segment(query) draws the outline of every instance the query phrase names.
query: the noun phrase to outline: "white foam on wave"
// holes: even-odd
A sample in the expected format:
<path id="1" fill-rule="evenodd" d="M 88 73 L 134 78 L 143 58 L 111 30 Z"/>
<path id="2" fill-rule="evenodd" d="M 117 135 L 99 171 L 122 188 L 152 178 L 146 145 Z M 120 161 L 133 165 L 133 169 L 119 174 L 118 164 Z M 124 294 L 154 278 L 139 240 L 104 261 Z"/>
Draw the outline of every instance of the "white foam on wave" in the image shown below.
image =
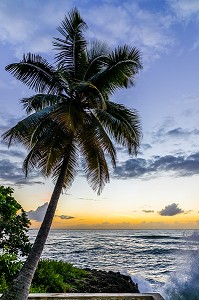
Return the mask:
<path id="1" fill-rule="evenodd" d="M 198 239 L 196 240 L 194 235 L 189 237 L 185 243 L 193 241 L 194 245 L 194 250 L 191 246 L 192 250 L 186 252 L 187 254 L 178 252 L 178 259 L 176 259 L 176 269 L 169 277 L 169 278 L 162 288 L 160 288 L 158 292 L 163 296 L 165 300 L 199 300 L 199 250 Z M 132 275 L 125 270 L 120 271 L 122 274 L 131 276 L 133 281 L 138 284 L 139 291 L 142 293 L 148 293 L 155 292 L 149 282 L 143 277 L 139 274 Z"/>
<path id="2" fill-rule="evenodd" d="M 199 249 L 192 251 L 183 256 L 184 259 L 178 267 L 178 269 L 171 275 L 169 279 L 165 284 L 161 291 L 161 293 L 165 299 L 166 300 L 199 300 Z M 177 266 L 178 265 L 178 261 L 176 261 Z"/>
<path id="3" fill-rule="evenodd" d="M 152 293 L 153 291 L 152 287 L 151 286 L 145 278 L 139 274 L 131 275 L 127 270 L 123 269 L 122 271 L 121 269 L 121 273 L 124 275 L 130 276 L 132 280 L 134 283 L 138 284 L 138 288 L 141 294 L 142 293 Z"/>
<path id="4" fill-rule="evenodd" d="M 143 279 L 145 278 L 140 275 L 138 274 L 134 276 L 131 276 L 131 277 L 133 281 L 134 282 L 138 284 L 138 288 L 141 294 L 142 293 L 152 293 L 153 291 L 152 287 L 151 286 L 146 280 L 147 279 Z"/>

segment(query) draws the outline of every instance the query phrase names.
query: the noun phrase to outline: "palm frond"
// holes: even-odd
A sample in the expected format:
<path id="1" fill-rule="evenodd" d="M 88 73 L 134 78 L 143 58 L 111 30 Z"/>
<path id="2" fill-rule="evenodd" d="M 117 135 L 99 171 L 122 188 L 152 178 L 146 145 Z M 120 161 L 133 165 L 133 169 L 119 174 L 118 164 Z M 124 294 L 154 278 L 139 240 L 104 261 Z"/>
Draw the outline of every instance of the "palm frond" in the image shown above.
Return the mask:
<path id="1" fill-rule="evenodd" d="M 58 31 L 63 35 L 63 39 L 59 38 L 55 38 L 55 42 L 53 44 L 55 50 L 59 50 L 55 57 L 58 67 L 67 67 L 74 74 L 78 74 L 79 67 L 81 67 L 82 53 L 85 51 L 87 43 L 83 35 L 84 30 L 87 29 L 87 25 L 81 17 L 77 9 L 76 8 L 71 11 L 61 24 L 62 25 L 58 27 Z"/>
<path id="2" fill-rule="evenodd" d="M 81 82 L 74 83 L 73 88 L 75 95 L 78 95 L 78 99 L 82 107 L 91 109 L 93 108 L 106 109 L 106 99 L 99 89 L 89 81 L 79 81 Z"/>
<path id="3" fill-rule="evenodd" d="M 67 170 L 65 174 L 64 188 L 68 188 L 73 181 L 77 172 L 78 159 L 77 158 L 77 150 L 72 140 L 71 136 L 67 136 L 64 131 L 63 133 L 57 124 L 52 122 L 50 127 L 44 129 L 43 134 L 32 146 L 32 147 L 24 161 L 23 167 L 26 177 L 30 171 L 35 168 L 39 170 L 43 176 L 48 177 L 52 175 L 54 181 L 56 181 L 61 171 L 63 160 L 67 163 Z"/>
<path id="4" fill-rule="evenodd" d="M 127 87 L 129 85 L 133 85 L 135 76 L 139 71 L 142 67 L 141 62 L 140 52 L 135 48 L 130 48 L 126 45 L 122 47 L 119 47 L 110 53 L 108 59 L 106 58 L 102 66 L 102 70 L 96 74 L 90 79 L 93 84 L 96 85 L 99 90 L 103 90 L 110 94 L 116 91 L 116 89 L 121 88 Z"/>
<path id="5" fill-rule="evenodd" d="M 69 100 L 62 103 L 55 109 L 51 115 L 52 120 L 59 124 L 61 130 L 68 132 L 73 132 L 73 133 L 78 130 L 78 127 L 82 125 L 83 119 L 83 113 L 81 107 L 81 105 L 77 102 L 73 100 Z"/>
<path id="6" fill-rule="evenodd" d="M 87 49 L 87 56 L 88 66 L 86 71 L 84 77 L 85 80 L 89 80 L 95 75 L 102 71 L 106 66 L 108 59 L 108 55 L 109 57 L 110 50 L 106 43 L 104 43 L 97 41 L 93 41 L 91 44 L 89 49 Z"/>
<path id="7" fill-rule="evenodd" d="M 87 132 L 87 137 L 89 132 L 90 136 L 90 138 L 95 139 L 96 139 L 96 141 L 101 147 L 106 156 L 107 154 L 111 160 L 112 166 L 115 167 L 116 165 L 116 151 L 114 146 L 109 136 L 105 130 L 105 128 L 97 117 L 96 117 L 94 113 L 90 112 L 89 117 L 87 114 L 87 120 L 90 122 L 87 122 L 87 127 L 83 129 Z M 92 136 L 93 134 L 93 138 Z"/>
<path id="8" fill-rule="evenodd" d="M 58 94 L 62 88 L 59 82 L 56 78 L 55 73 L 56 75 L 55 69 L 43 58 L 39 55 L 29 53 L 26 55 L 24 55 L 22 60 L 18 63 L 9 64 L 5 69 L 5 70 L 10 72 L 12 75 L 32 89 L 36 91 L 41 93 L 45 92 L 53 94 Z"/>
<path id="9" fill-rule="evenodd" d="M 107 104 L 107 109 L 104 111 L 100 110 L 96 110 L 95 113 L 97 117 L 101 123 L 106 129 L 112 138 L 114 138 L 116 142 L 125 147 L 127 147 L 129 154 L 136 154 L 140 144 L 141 134 L 141 125 L 140 121 L 139 116 L 136 110 L 128 109 L 125 106 L 108 101 Z"/>
<path id="10" fill-rule="evenodd" d="M 29 114 L 33 112 L 37 112 L 49 106 L 51 106 L 61 102 L 62 100 L 60 96 L 54 95 L 42 94 L 38 94 L 30 97 L 24 98 L 23 98 L 19 101 L 21 102 L 23 107 L 26 111 L 27 114 Z"/>
<path id="11" fill-rule="evenodd" d="M 89 184 L 95 192 L 96 190 L 98 195 L 101 193 L 106 183 L 109 182 L 109 172 L 107 164 L 103 150 L 98 147 L 100 146 L 94 142 L 96 141 L 92 141 L 87 138 L 81 146 L 82 153 L 84 157 L 86 165 L 86 166 L 84 170 L 87 175 L 87 179 Z"/>
<path id="12" fill-rule="evenodd" d="M 115 167 L 115 155 L 116 155 L 114 147 L 111 142 L 107 134 L 103 130 L 103 129 L 93 115 L 87 116 L 86 121 L 82 130 L 78 132 L 77 139 L 79 142 L 79 146 L 81 150 L 81 153 L 84 159 L 84 163 L 85 165 L 84 170 L 87 175 L 87 179 L 89 184 L 95 192 L 96 190 L 99 195 L 102 191 L 104 186 L 109 180 L 109 171 L 105 155 L 107 154 L 111 157 L 112 163 Z"/>
<path id="13" fill-rule="evenodd" d="M 71 185 L 77 173 L 77 169 L 79 161 L 79 155 L 78 157 L 79 152 L 76 146 L 75 141 L 73 138 L 73 136 L 72 135 L 70 139 L 68 139 L 67 144 L 64 148 L 64 155 L 63 159 L 65 163 L 67 166 L 65 174 L 63 188 L 68 189 Z M 60 173 L 63 161 L 59 160 L 58 164 L 55 167 L 53 171 L 53 175 L 54 181 L 56 181 Z"/>
<path id="14" fill-rule="evenodd" d="M 21 121 L 17 123 L 18 124 L 7 131 L 2 135 L 4 141 L 10 146 L 16 143 L 20 143 L 24 145 L 27 148 L 29 148 L 32 140 L 32 137 L 33 133 L 37 127 L 41 124 L 41 122 L 45 120 L 47 123 L 49 114 L 56 108 L 54 106 L 50 106 L 27 117 Z"/>

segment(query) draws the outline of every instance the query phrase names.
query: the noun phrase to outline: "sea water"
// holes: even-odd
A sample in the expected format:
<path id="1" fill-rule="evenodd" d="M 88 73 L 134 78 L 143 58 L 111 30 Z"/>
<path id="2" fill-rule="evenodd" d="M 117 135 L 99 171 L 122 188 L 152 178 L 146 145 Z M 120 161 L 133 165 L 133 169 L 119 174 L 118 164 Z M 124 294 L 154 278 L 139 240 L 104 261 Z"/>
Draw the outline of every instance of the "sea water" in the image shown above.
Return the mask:
<path id="1" fill-rule="evenodd" d="M 195 300 L 199 299 L 199 236 L 192 231 L 176 230 L 51 230 L 41 258 L 46 258 L 65 261 L 71 263 L 75 266 L 82 268 L 94 268 L 96 269 L 117 271 L 131 276 L 134 282 L 138 283 L 139 290 L 143 293 L 148 292 L 159 292 L 164 296 L 166 300 Z M 37 232 L 36 230 L 30 230 L 30 237 L 33 242 Z"/>

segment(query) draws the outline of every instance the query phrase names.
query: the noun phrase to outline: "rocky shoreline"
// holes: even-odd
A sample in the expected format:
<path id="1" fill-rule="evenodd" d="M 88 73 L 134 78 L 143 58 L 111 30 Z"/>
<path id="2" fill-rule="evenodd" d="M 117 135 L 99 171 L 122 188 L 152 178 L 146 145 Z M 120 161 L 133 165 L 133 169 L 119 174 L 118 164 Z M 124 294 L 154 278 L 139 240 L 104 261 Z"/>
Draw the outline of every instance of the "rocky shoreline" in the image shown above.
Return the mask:
<path id="1" fill-rule="evenodd" d="M 139 293 L 138 286 L 132 280 L 130 276 L 124 275 L 119 272 L 107 271 L 95 269 L 87 268 L 82 269 L 82 268 L 75 267 L 71 264 L 66 262 L 44 259 L 45 260 L 40 260 L 32 282 L 31 289 L 32 293 L 95 293 Z"/>
<path id="2" fill-rule="evenodd" d="M 139 293 L 139 290 L 137 284 L 135 284 L 132 280 L 130 276 L 124 275 L 119 272 L 108 271 L 108 272 L 100 270 L 85 268 L 87 269 L 84 269 L 87 273 L 83 280 L 84 281 L 79 284 L 78 291 L 75 292 L 86 293 Z"/>

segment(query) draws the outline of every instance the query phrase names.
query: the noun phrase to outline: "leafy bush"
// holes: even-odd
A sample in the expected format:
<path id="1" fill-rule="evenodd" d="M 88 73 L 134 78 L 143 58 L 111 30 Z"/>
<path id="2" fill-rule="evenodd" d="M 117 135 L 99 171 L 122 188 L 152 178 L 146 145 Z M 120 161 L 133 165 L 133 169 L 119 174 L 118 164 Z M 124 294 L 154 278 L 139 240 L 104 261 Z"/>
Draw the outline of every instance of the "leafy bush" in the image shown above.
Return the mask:
<path id="1" fill-rule="evenodd" d="M 40 260 L 32 282 L 31 292 L 76 292 L 76 285 L 80 283 L 84 278 L 86 276 L 87 272 L 83 270 L 77 268 L 68 263 L 62 261 L 46 260 Z"/>
<path id="2" fill-rule="evenodd" d="M 68 263 L 62 261 L 46 260 L 40 260 L 34 276 L 34 278 L 31 287 L 30 292 L 34 293 L 67 292 L 73 292 L 77 291 L 77 286 L 78 286 L 84 283 L 84 279 L 86 276 L 87 272 L 83 270 L 77 268 Z M 23 263 L 17 259 L 17 255 L 5 253 L 0 256 L 0 293 L 3 293 L 9 286 L 9 285 L 21 269 Z"/>
<path id="3" fill-rule="evenodd" d="M 30 252 L 31 246 L 27 232 L 30 225 L 30 221 L 22 207 L 15 199 L 12 195 L 14 191 L 12 188 L 8 187 L 0 186 L 0 249 L 2 249 L 8 253 L 12 254 L 14 253 L 18 255 L 25 256 Z"/>
<path id="4" fill-rule="evenodd" d="M 17 259 L 17 255 L 15 254 L 2 253 L 4 254 L 0 255 L 0 293 L 3 293 L 9 286 L 9 285 L 20 270 L 22 266 L 22 262 Z"/>

